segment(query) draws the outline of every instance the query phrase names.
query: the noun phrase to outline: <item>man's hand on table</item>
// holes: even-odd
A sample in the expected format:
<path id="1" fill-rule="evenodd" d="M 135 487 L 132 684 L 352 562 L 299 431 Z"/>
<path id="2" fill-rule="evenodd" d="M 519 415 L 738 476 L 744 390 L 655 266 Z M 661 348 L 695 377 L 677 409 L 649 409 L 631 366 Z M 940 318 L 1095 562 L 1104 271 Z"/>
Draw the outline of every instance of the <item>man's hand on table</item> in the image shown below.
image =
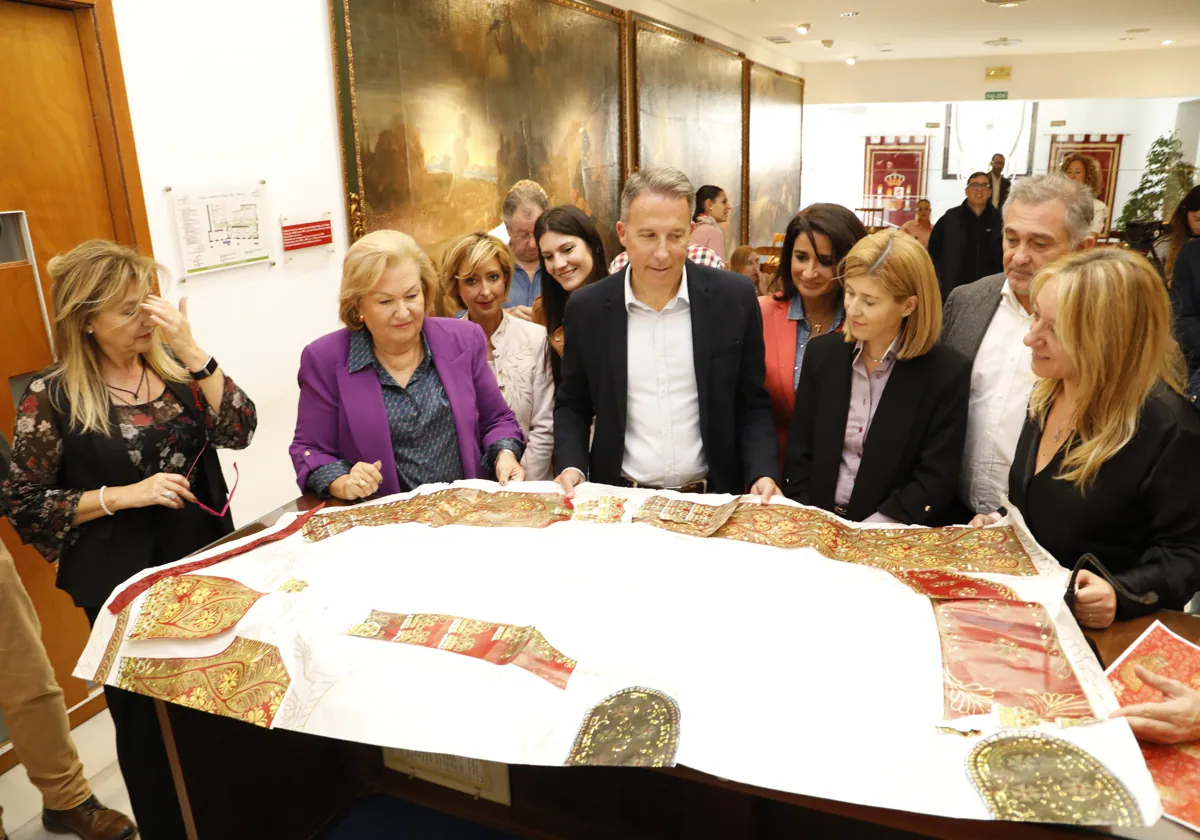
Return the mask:
<path id="1" fill-rule="evenodd" d="M 1137 664 L 1134 670 L 1137 677 L 1163 693 L 1163 700 L 1132 705 L 1113 711 L 1111 718 L 1126 717 L 1135 736 L 1141 741 L 1160 744 L 1176 744 L 1200 739 L 1200 693 L 1181 682 L 1155 674 Z"/>

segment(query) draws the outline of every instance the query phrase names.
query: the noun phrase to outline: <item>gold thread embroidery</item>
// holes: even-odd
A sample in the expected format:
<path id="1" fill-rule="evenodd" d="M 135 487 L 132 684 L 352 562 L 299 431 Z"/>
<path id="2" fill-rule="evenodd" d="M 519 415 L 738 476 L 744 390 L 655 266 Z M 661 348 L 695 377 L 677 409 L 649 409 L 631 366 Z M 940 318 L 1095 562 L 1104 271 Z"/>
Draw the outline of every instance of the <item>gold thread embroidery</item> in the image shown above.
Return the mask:
<path id="1" fill-rule="evenodd" d="M 1140 825 L 1142 821 L 1137 802 L 1124 785 L 1098 760 L 1070 742 L 1038 732 L 1022 732 L 1018 734 L 1000 733 L 978 743 L 967 758 L 967 769 L 972 782 L 994 818 L 1011 821 L 1124 826 Z"/>
<path id="2" fill-rule="evenodd" d="M 118 613 L 115 626 L 101 661 L 92 681 L 102 686 L 107 682 L 108 676 L 118 651 L 123 641 L 131 610 L 133 604 L 128 604 Z"/>
<path id="3" fill-rule="evenodd" d="M 307 588 L 309 584 L 306 581 L 294 578 L 290 578 L 279 587 L 280 592 L 293 594 L 298 593 Z"/>
<path id="4" fill-rule="evenodd" d="M 123 656 L 118 684 L 120 688 L 166 701 L 269 728 L 290 684 L 290 679 L 277 648 L 268 643 L 237 637 L 225 651 L 211 657 L 159 659 Z"/>
<path id="5" fill-rule="evenodd" d="M 154 583 L 146 597 L 133 630 L 129 638 L 133 640 L 158 639 L 204 639 L 224 633 L 234 627 L 264 594 L 231 579 L 200 575 L 182 575 L 164 578 Z"/>
<path id="6" fill-rule="evenodd" d="M 720 505 L 710 505 L 660 496 L 652 496 L 644 502 L 632 518 L 634 523 L 640 522 L 689 536 L 708 537 L 717 532 L 739 505 L 736 500 Z"/>
<path id="7" fill-rule="evenodd" d="M 668 767 L 674 765 L 679 736 L 680 722 L 679 707 L 671 697 L 657 690 L 633 686 L 609 696 L 589 710 L 581 725 L 565 764 L 569 766 L 588 765 L 642 767 Z"/>
<path id="8" fill-rule="evenodd" d="M 626 501 L 624 498 L 615 496 L 602 496 L 575 504 L 575 513 L 572 521 L 581 522 L 606 523 L 620 523 L 624 517 Z"/>

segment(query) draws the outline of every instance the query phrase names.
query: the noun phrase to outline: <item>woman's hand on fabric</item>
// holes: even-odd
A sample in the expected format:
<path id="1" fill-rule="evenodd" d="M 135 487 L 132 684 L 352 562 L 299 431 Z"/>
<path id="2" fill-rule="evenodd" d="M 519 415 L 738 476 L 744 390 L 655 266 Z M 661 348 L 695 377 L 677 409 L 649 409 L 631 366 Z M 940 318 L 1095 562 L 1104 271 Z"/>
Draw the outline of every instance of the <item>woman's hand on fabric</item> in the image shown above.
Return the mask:
<path id="1" fill-rule="evenodd" d="M 972 518 L 969 527 L 976 528 L 986 527 L 997 523 L 1003 518 L 999 512 L 995 512 L 988 514 L 979 514 Z"/>
<path id="2" fill-rule="evenodd" d="M 1181 682 L 1151 672 L 1140 665 L 1135 665 L 1134 671 L 1137 677 L 1163 694 L 1163 700 L 1132 705 L 1113 711 L 1111 718 L 1125 717 L 1138 740 L 1161 744 L 1176 744 L 1200 739 L 1200 693 Z"/>
<path id="3" fill-rule="evenodd" d="M 512 451 L 506 449 L 500 451 L 496 458 L 495 465 L 495 471 L 497 482 L 502 486 L 507 484 L 511 481 L 523 482 L 526 478 L 526 471 L 520 464 Z"/>
<path id="4" fill-rule="evenodd" d="M 1075 601 L 1073 611 L 1080 625 L 1088 628 L 1101 629 L 1109 626 L 1115 618 L 1117 605 L 1116 593 L 1111 585 L 1103 578 L 1083 568 L 1079 571 L 1076 581 Z"/>
<path id="5" fill-rule="evenodd" d="M 771 477 L 763 476 L 756 480 L 750 488 L 750 493 L 759 496 L 762 504 L 768 504 L 772 497 L 781 493 L 775 481 Z"/>
<path id="6" fill-rule="evenodd" d="M 558 475 L 555 480 L 559 483 L 563 490 L 563 494 L 565 498 L 570 499 L 574 497 L 575 493 L 575 487 L 585 482 L 586 478 L 582 472 L 575 468 L 567 468 Z"/>
<path id="7" fill-rule="evenodd" d="M 190 482 L 183 476 L 175 473 L 163 472 L 154 475 L 138 483 L 108 490 L 106 502 L 110 509 L 120 509 L 141 508 L 158 505 L 175 509 L 180 509 L 184 507 L 185 500 L 194 503 L 198 501 L 190 489 Z"/>
<path id="8" fill-rule="evenodd" d="M 376 493 L 382 483 L 381 460 L 373 463 L 358 462 L 351 469 L 350 473 L 339 477 L 332 482 L 329 488 L 330 495 L 346 501 L 352 501 L 370 497 Z"/>
<path id="9" fill-rule="evenodd" d="M 187 315 L 187 297 L 182 297 L 178 308 L 165 298 L 151 293 L 141 307 L 150 314 L 152 320 L 159 329 L 164 340 L 178 359 L 191 371 L 199 371 L 208 362 L 209 356 L 203 352 L 195 342 Z"/>

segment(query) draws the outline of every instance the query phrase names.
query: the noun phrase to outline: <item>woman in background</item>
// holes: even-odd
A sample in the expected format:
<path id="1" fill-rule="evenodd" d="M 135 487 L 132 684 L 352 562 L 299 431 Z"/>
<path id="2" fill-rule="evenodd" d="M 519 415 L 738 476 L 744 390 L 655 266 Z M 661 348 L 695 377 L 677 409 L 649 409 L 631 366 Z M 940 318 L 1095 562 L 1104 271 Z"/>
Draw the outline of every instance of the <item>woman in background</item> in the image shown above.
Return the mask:
<path id="1" fill-rule="evenodd" d="M 535 225 L 535 237 L 538 244 L 543 274 L 554 282 L 543 284 L 542 295 L 534 304 L 533 321 L 546 327 L 553 352 L 550 361 L 555 385 L 561 381 L 561 359 L 564 347 L 563 318 L 567 301 L 572 292 L 607 276 L 607 261 L 603 242 L 593 221 L 580 209 L 572 205 L 561 205 L 544 212 Z"/>
<path id="2" fill-rule="evenodd" d="M 254 404 L 192 336 L 185 298 L 178 309 L 154 292 L 161 266 L 127 247 L 112 242 L 90 241 L 52 259 L 54 334 L 59 362 L 32 380 L 19 406 L 8 484 L 9 518 L 22 540 L 58 565 L 57 586 L 67 592 L 93 624 L 115 588 L 140 571 L 177 561 L 233 531 L 228 495 L 216 449 L 241 449 L 249 445 L 257 422 Z M 117 755 L 142 838 L 171 840 L 187 836 L 153 699 L 105 685 L 104 692 L 116 732 Z"/>
<path id="3" fill-rule="evenodd" d="M 1169 282 L 1173 276 L 1179 253 L 1183 246 L 1194 239 L 1200 238 L 1200 185 L 1190 190 L 1176 208 L 1167 223 L 1168 231 L 1154 246 L 1155 256 L 1163 268 L 1163 275 Z"/>
<path id="4" fill-rule="evenodd" d="M 1102 184 L 1102 176 L 1099 164 L 1094 158 L 1080 153 L 1072 153 L 1064 159 L 1061 169 L 1062 174 L 1074 181 L 1084 184 L 1092 191 L 1094 214 L 1090 232 L 1098 237 L 1106 237 L 1109 231 L 1109 207 L 1098 197 Z"/>
<path id="5" fill-rule="evenodd" d="M 487 365 L 487 342 L 481 327 L 464 319 L 427 317 L 425 301 L 438 291 L 434 265 L 409 235 L 391 229 L 369 233 L 350 246 L 344 261 L 339 313 L 345 327 L 311 342 L 302 353 L 298 377 L 300 392 L 296 431 L 289 449 L 301 491 L 348 501 L 409 491 L 424 484 L 494 476 L 500 484 L 524 480 L 522 431 Z"/>
<path id="6" fill-rule="evenodd" d="M 762 271 L 760 264 L 760 256 L 752 246 L 743 245 L 735 249 L 729 259 L 729 270 L 746 276 L 753 281 L 758 297 L 766 296 L 778 290 L 777 278 Z"/>
<path id="7" fill-rule="evenodd" d="M 1095 629 L 1161 609 L 1181 609 L 1200 588 L 1200 486 L 1195 477 L 1200 464 L 1200 416 L 1183 393 L 1185 367 L 1173 334 L 1172 314 L 1166 289 L 1150 263 L 1134 251 L 1099 249 L 1073 254 L 1041 270 L 1032 285 L 1034 323 L 1024 341 L 1033 351 L 1033 371 L 1040 379 L 1032 392 L 1028 419 L 1021 434 L 1009 476 L 1009 498 L 1021 512 L 1033 537 L 1063 566 L 1072 569 L 1083 554 L 1093 554 L 1117 586 L 1086 565 L 1078 574 L 1073 609 L 1081 625 Z M 998 521 L 999 514 L 978 515 L 971 523 L 978 526 Z"/>
<path id="8" fill-rule="evenodd" d="M 482 232 L 462 237 L 452 244 L 443 257 L 442 285 L 445 295 L 466 311 L 466 318 L 482 328 L 488 342 L 488 362 L 506 402 L 512 410 L 525 436 L 526 446 L 521 462 L 528 480 L 548 480 L 552 478 L 554 385 L 551 371 L 545 326 L 514 317 L 502 307 L 513 279 L 514 265 L 511 251 L 498 239 Z"/>
<path id="9" fill-rule="evenodd" d="M 766 370 L 765 385 L 771 397 L 781 460 L 784 450 L 806 349 L 810 340 L 818 336 L 841 330 L 844 318 L 842 287 L 838 273 L 839 265 L 856 243 L 868 234 L 855 213 L 840 205 L 821 203 L 811 205 L 800 212 L 788 225 L 774 282 L 780 290 L 767 297 L 759 297 L 764 325 L 765 361 Z"/>
<path id="10" fill-rule="evenodd" d="M 689 242 L 704 246 L 712 250 L 723 260 L 725 256 L 725 231 L 720 225 L 727 223 L 731 212 L 731 206 L 724 190 L 714 185 L 704 185 L 696 192 L 696 207 L 693 219 L 695 226 Z"/>
<path id="11" fill-rule="evenodd" d="M 942 324 L 942 301 L 935 269 L 927 252 L 913 238 L 894 228 L 868 236 L 853 247 L 844 262 L 846 325 L 844 336 L 826 335 L 813 340 L 801 374 L 793 419 L 787 441 L 784 474 L 786 495 L 799 503 L 820 507 L 852 521 L 935 525 L 943 522 L 955 500 L 966 436 L 972 363 L 959 352 L 938 343 Z"/>

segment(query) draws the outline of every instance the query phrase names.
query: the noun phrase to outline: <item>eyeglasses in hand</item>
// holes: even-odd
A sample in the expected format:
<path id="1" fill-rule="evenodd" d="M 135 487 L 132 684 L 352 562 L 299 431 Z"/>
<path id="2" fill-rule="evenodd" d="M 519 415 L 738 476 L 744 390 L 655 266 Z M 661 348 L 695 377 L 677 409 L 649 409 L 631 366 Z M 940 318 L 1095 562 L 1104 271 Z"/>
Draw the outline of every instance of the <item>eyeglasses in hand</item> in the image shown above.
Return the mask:
<path id="1" fill-rule="evenodd" d="M 236 491 L 240 475 L 236 461 L 233 465 L 235 473 L 235 481 L 233 487 L 228 493 L 225 505 L 219 512 L 209 507 L 198 501 L 194 503 L 202 510 L 212 515 L 223 518 L 228 511 L 234 494 Z M 184 478 L 190 482 L 192 475 L 200 459 L 206 450 L 208 445 L 208 440 L 207 438 Z"/>

